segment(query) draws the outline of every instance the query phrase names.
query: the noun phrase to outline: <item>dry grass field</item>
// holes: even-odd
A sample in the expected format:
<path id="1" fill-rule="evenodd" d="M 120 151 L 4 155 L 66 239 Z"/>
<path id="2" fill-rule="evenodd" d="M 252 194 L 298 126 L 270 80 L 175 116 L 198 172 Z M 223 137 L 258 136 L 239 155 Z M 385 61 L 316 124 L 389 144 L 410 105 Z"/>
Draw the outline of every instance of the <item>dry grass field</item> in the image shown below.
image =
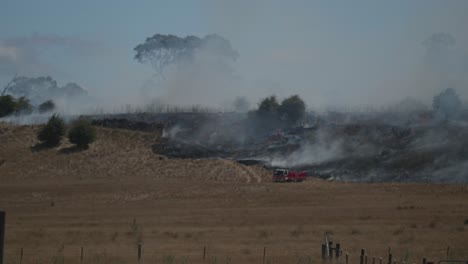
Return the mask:
<path id="1" fill-rule="evenodd" d="M 202 263 L 203 246 L 207 247 L 205 263 L 262 263 L 263 248 L 266 247 L 266 263 L 320 263 L 320 246 L 327 231 L 350 255 L 350 263 L 358 263 L 359 248 L 364 247 L 370 256 L 387 256 L 389 246 L 397 261 L 405 260 L 409 263 L 420 263 L 423 256 L 433 260 L 444 259 L 449 246 L 450 257 L 468 259 L 468 185 L 408 184 L 391 183 L 377 184 L 332 182 L 314 179 L 301 183 L 279 184 L 270 182 L 270 171 L 259 167 L 248 167 L 229 160 L 187 160 L 167 159 L 152 152 L 151 145 L 159 139 L 158 134 L 112 129 L 99 128 L 97 140 L 87 151 L 75 151 L 67 141 L 55 149 L 42 149 L 36 146 L 37 126 L 13 126 L 0 123 L 0 210 L 7 211 L 6 263 L 20 263 L 20 248 L 24 250 L 23 263 L 80 263 L 80 250 L 84 247 L 84 263 L 137 263 L 137 240 L 142 240 L 142 263 Z"/>

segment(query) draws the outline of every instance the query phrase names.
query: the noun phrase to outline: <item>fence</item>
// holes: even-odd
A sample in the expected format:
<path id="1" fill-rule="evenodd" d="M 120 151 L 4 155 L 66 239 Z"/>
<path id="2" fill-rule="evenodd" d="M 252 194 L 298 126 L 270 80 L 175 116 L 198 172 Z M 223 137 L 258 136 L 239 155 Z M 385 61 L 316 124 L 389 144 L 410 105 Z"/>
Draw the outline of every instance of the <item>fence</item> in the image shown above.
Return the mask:
<path id="1" fill-rule="evenodd" d="M 158 256 L 150 253 L 149 258 L 144 258 L 144 249 L 142 241 L 138 240 L 136 245 L 134 254 L 127 254 L 126 257 L 119 257 L 116 253 L 122 249 L 116 248 L 116 251 L 100 250 L 97 246 L 85 248 L 86 247 L 69 247 L 62 244 L 55 252 L 49 252 L 29 250 L 22 248 L 5 251 L 5 212 L 0 211 L 0 264 L 44 263 L 52 263 L 56 264 L 73 263 L 81 264 L 86 263 L 162 263 L 175 264 L 176 260 L 174 255 L 164 254 Z M 325 243 L 321 245 L 321 263 L 337 263 L 350 264 L 350 252 L 344 251 L 340 243 L 335 244 L 326 237 Z M 388 256 L 383 257 L 369 256 L 364 248 L 361 248 L 359 258 L 359 264 L 400 264 L 410 264 L 403 260 L 397 260 L 393 255 L 389 247 Z M 202 253 L 198 256 L 194 254 L 190 256 L 182 257 L 182 260 L 177 262 L 185 264 L 192 263 L 211 263 L 215 264 L 222 262 L 230 264 L 234 261 L 229 257 L 225 257 L 224 261 L 218 260 L 216 256 L 208 258 L 207 247 L 203 246 Z M 450 246 L 446 251 L 446 260 L 430 261 L 426 258 L 421 259 L 422 264 L 438 264 L 449 263 L 468 264 L 468 259 L 463 260 L 449 259 L 450 253 Z M 264 246 L 261 254 L 255 263 L 260 263 L 260 258 L 262 264 L 270 264 L 271 260 L 268 256 L 268 248 Z M 295 264 L 308 263 L 314 263 L 319 262 L 309 256 L 307 259 L 296 257 Z M 5 252 L 7 252 L 8 261 L 5 260 Z M 67 248 L 67 254 L 65 254 L 65 248 Z"/>
<path id="2" fill-rule="evenodd" d="M 321 254 L 322 258 L 322 263 L 326 263 L 335 260 L 336 263 L 342 263 L 349 264 L 349 253 L 346 251 L 344 261 L 343 258 L 343 250 L 338 242 L 334 247 L 332 241 L 327 241 L 327 237 L 324 244 L 322 244 Z M 380 264 L 410 264 L 404 261 L 395 259 L 389 247 L 387 258 L 381 257 L 372 256 L 372 264 Z M 449 259 L 450 251 L 450 247 L 448 247 L 446 257 L 448 258 L 444 260 L 439 260 L 436 262 L 430 261 L 426 258 L 422 258 L 422 264 L 430 264 L 453 263 L 468 264 L 468 258 L 464 260 L 457 260 Z M 359 264 L 368 264 L 368 257 L 364 248 L 362 248 L 359 257 Z"/>
<path id="3" fill-rule="evenodd" d="M 419 264 L 468 264 L 468 259 L 464 260 L 448 259 L 442 260 L 428 259 L 424 258 L 417 261 L 414 258 L 411 262 L 401 259 L 397 259 L 391 251 L 386 256 L 375 256 L 369 255 L 365 249 L 351 253 L 345 250 L 339 243 L 335 244 L 331 242 L 327 245 L 322 245 L 322 259 L 313 256 L 320 256 L 320 250 L 316 249 L 313 255 L 292 255 L 278 257 L 277 252 L 280 248 L 271 246 L 260 246 L 251 248 L 252 252 L 248 255 L 248 259 L 238 255 L 234 256 L 230 256 L 223 252 L 222 253 L 211 247 L 201 245 L 201 246 L 183 254 L 174 254 L 167 250 L 158 250 L 157 252 L 141 241 L 139 241 L 129 248 L 127 244 L 113 248 L 101 248 L 98 246 L 72 246 L 62 245 L 55 249 L 39 248 L 41 249 L 29 248 L 22 248 L 8 249 L 6 256 L 6 264 L 48 263 L 61 264 L 65 263 L 69 264 L 112 263 L 157 263 L 174 264 L 178 263 L 185 264 L 193 263 L 200 264 L 242 263 L 271 264 L 281 263 L 310 264 L 318 263 L 329 264 L 410 264 L 414 263 Z"/>

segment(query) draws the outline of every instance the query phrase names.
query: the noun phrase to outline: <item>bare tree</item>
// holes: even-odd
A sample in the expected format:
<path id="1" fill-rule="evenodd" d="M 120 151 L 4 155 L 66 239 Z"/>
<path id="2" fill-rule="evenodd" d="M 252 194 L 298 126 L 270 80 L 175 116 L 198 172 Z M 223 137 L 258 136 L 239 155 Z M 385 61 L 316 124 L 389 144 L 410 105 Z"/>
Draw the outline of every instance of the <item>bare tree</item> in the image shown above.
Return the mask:
<path id="1" fill-rule="evenodd" d="M 11 85 L 16 79 L 18 77 L 18 73 L 16 73 L 14 77 L 10 80 L 4 88 L 1 94 L 2 96 L 6 94 L 7 91 Z"/>

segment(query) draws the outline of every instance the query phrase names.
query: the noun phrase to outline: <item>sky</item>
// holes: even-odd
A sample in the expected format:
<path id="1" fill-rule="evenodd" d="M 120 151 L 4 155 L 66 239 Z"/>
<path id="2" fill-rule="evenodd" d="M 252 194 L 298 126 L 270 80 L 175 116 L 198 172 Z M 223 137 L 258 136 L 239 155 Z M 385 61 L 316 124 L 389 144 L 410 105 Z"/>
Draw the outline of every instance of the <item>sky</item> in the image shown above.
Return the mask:
<path id="1" fill-rule="evenodd" d="M 116 104 L 145 103 L 157 97 L 166 98 L 171 103 L 221 105 L 236 96 L 247 96 L 254 104 L 261 98 L 273 94 L 281 98 L 298 93 L 310 108 L 373 106 L 389 105 L 407 97 L 413 97 L 429 105 L 433 96 L 448 87 L 455 88 L 464 100 L 468 99 L 468 0 L 394 0 L 390 1 L 376 0 L 283 1 L 239 0 L 234 1 L 210 0 L 163 1 L 85 0 L 76 1 L 62 0 L 0 0 L 0 86 L 6 84 L 16 73 L 26 76 L 50 75 L 60 83 L 75 82 L 86 88 L 91 95 Z M 183 37 L 189 35 L 203 36 L 216 33 L 228 39 L 240 55 L 234 65 L 237 82 L 226 84 L 205 75 L 194 82 L 174 81 L 169 86 L 155 82 L 153 71 L 149 65 L 139 63 L 133 59 L 135 46 L 156 33 L 177 35 Z M 436 33 L 443 33 L 455 39 L 455 44 L 432 49 L 422 43 Z M 154 90 L 149 94 L 144 92 L 149 85 Z"/>

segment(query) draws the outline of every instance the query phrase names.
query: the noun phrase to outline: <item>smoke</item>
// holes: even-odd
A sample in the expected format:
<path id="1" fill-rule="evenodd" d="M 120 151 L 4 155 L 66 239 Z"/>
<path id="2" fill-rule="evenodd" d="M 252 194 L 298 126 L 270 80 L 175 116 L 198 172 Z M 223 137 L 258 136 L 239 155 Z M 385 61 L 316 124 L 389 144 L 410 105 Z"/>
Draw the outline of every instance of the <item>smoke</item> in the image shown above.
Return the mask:
<path id="1" fill-rule="evenodd" d="M 48 75 L 53 71 L 57 71 L 56 65 L 49 60 L 57 55 L 61 56 L 65 55 L 72 56 L 80 56 L 90 57 L 98 54 L 105 53 L 104 47 L 96 42 L 86 41 L 76 37 L 72 37 L 55 35 L 34 34 L 28 37 L 4 38 L 0 40 L 0 74 L 5 76 L 8 75 L 12 76 L 16 73 L 29 76 L 40 75 Z"/>
<path id="2" fill-rule="evenodd" d="M 235 61 L 238 55 L 227 40 L 215 34 L 199 38 L 195 36 L 180 37 L 169 35 L 156 34 L 135 48 L 136 53 L 135 58 L 140 62 L 149 62 L 155 72 L 152 79 L 146 82 L 142 90 L 144 96 L 168 105 L 200 105 L 205 107 L 226 108 L 222 103 L 228 100 L 233 100 L 238 93 L 236 89 L 240 84 L 239 78 L 236 74 Z"/>
<path id="3" fill-rule="evenodd" d="M 331 141 L 326 138 L 325 131 L 319 131 L 317 137 L 314 142 L 300 141 L 301 144 L 299 149 L 290 154 L 286 156 L 274 156 L 270 161 L 271 166 L 278 167 L 298 167 L 310 165 L 319 164 L 331 160 L 343 158 L 345 154 L 343 145 L 343 141 L 339 139 Z"/>
<path id="4" fill-rule="evenodd" d="M 426 49 L 424 55 L 422 62 L 422 68 L 419 85 L 425 86 L 432 96 L 448 88 L 455 88 L 465 100 L 468 96 L 468 69 L 466 66 L 468 62 L 468 53 L 457 46 L 457 42 L 455 37 L 448 33 L 441 32 L 439 33 L 434 33 L 422 42 L 422 46 Z"/>

